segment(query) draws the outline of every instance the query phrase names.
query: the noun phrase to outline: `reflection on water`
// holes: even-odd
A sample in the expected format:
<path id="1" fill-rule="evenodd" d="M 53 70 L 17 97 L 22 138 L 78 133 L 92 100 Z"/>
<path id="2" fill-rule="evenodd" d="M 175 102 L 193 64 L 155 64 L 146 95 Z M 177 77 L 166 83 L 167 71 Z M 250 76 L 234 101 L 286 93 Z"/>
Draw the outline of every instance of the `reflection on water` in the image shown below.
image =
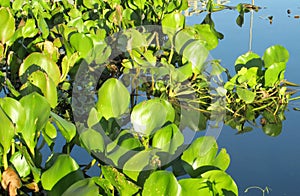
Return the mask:
<path id="1" fill-rule="evenodd" d="M 297 186 L 299 182 L 298 177 L 300 174 L 300 161 L 298 149 L 299 145 L 300 134 L 298 122 L 300 117 L 300 113 L 291 109 L 298 106 L 299 102 L 291 102 L 290 110 L 286 111 L 286 119 L 283 123 L 283 129 L 281 134 L 276 137 L 270 137 L 264 134 L 261 128 L 257 128 L 251 132 L 243 134 L 235 135 L 236 131 L 226 126 L 223 129 L 218 141 L 221 147 L 225 147 L 231 155 L 231 164 L 228 172 L 233 176 L 239 187 L 241 195 L 262 195 L 262 192 L 257 189 L 251 189 L 246 193 L 243 192 L 249 187 L 254 186 L 258 186 L 262 188 L 269 187 L 271 190 L 270 195 L 299 195 L 300 191 Z M 293 17 L 300 13 L 298 1 L 288 1 L 284 2 L 277 0 L 267 0 L 265 1 L 255 1 L 256 4 L 267 9 L 262 9 L 257 12 L 251 12 L 244 15 L 244 23 L 241 28 L 236 24 L 236 20 L 239 15 L 238 11 L 226 9 L 220 12 L 212 13 L 212 18 L 215 23 L 215 28 L 224 35 L 224 39 L 219 42 L 219 46 L 211 52 L 215 59 L 221 59 L 224 67 L 228 68 L 231 73 L 234 73 L 234 61 L 240 55 L 250 50 L 262 56 L 265 49 L 272 45 L 279 44 L 284 46 L 289 50 L 290 56 L 285 76 L 290 81 L 300 84 L 299 72 L 300 52 L 299 39 L 300 21 Z M 186 18 L 189 25 L 201 23 L 205 17 L 205 13 Z M 231 1 L 230 6 L 236 5 L 242 1 Z M 272 23 L 270 24 L 270 16 L 272 16 Z M 293 11 L 288 13 L 287 10 Z"/>

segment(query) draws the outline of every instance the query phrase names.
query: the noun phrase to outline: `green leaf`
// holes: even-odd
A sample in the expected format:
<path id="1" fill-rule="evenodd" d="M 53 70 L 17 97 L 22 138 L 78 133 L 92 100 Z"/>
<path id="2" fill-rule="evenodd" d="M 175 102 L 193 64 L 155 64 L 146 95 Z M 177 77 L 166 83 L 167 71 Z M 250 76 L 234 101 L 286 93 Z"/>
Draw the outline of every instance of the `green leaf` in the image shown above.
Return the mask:
<path id="1" fill-rule="evenodd" d="M 280 83 L 280 81 L 284 79 L 284 75 L 286 68 L 286 63 L 282 62 L 283 63 L 275 63 L 269 66 L 265 72 L 265 78 L 264 76 L 265 81 L 265 84 L 263 84 L 267 87 L 272 87 Z"/>
<path id="2" fill-rule="evenodd" d="M 30 167 L 27 162 L 24 156 L 19 152 L 15 152 L 10 159 L 10 163 L 11 162 L 18 173 L 18 175 L 22 178 L 28 176 L 30 173 L 31 172 Z"/>
<path id="3" fill-rule="evenodd" d="M 38 30 L 35 24 L 35 20 L 33 19 L 29 19 L 31 18 L 27 19 L 26 24 L 25 22 L 25 26 L 22 27 L 22 36 L 25 38 L 31 38 L 35 36 L 38 32 Z"/>
<path id="4" fill-rule="evenodd" d="M 0 24 L 0 41 L 4 44 L 12 37 L 15 31 L 15 22 L 14 18 L 11 13 L 9 8 L 5 8 L 4 7 L 0 8 L 0 19 L 1 17 Z"/>
<path id="5" fill-rule="evenodd" d="M 95 8 L 96 5 L 99 6 L 100 2 L 99 0 L 83 0 L 83 5 L 88 8 L 91 9 L 95 9 L 96 7 Z"/>
<path id="6" fill-rule="evenodd" d="M 118 171 L 117 169 L 110 166 L 101 166 L 101 170 L 105 178 L 105 179 L 109 180 L 110 184 L 111 182 L 112 184 L 122 196 L 129 196 L 133 195 L 138 192 L 140 188 L 138 186 L 131 182 L 126 179 L 125 175 L 119 172 Z"/>
<path id="7" fill-rule="evenodd" d="M 246 102 L 244 103 L 251 103 L 255 100 L 256 94 L 256 93 L 244 88 L 238 87 L 237 89 L 237 93 L 238 97 L 244 101 Z"/>
<path id="8" fill-rule="evenodd" d="M 264 111 L 262 115 L 264 117 L 262 118 L 265 122 L 264 124 L 263 122 L 262 128 L 265 134 L 266 134 L 273 137 L 277 136 L 281 133 L 282 129 L 282 122 L 277 115 L 275 117 L 272 112 Z"/>
<path id="9" fill-rule="evenodd" d="M 97 131 L 93 129 L 88 129 L 80 133 L 79 137 L 81 145 L 83 145 L 85 149 L 89 152 L 93 151 L 96 152 L 103 152 L 105 147 L 103 146 L 105 145 L 103 136 Z"/>
<path id="10" fill-rule="evenodd" d="M 102 85 L 98 92 L 98 101 L 96 105 L 97 110 L 102 114 L 105 119 L 116 118 L 125 113 L 128 109 L 128 108 L 130 101 L 130 95 L 128 91 L 124 85 L 118 80 L 114 78 L 110 78 Z"/>
<path id="11" fill-rule="evenodd" d="M 237 80 L 239 84 L 246 83 L 250 88 L 255 89 L 255 85 L 256 86 L 258 82 L 257 83 L 258 75 L 258 68 L 256 67 L 252 67 L 248 69 L 244 67 L 238 72 L 238 74 L 239 76 Z M 244 72 L 241 74 L 239 73 Z M 245 70 L 245 72 L 242 71 Z"/>
<path id="12" fill-rule="evenodd" d="M 65 139 L 66 139 L 67 143 L 68 143 L 75 137 L 76 133 L 76 129 L 75 125 L 71 122 L 68 121 L 63 118 L 52 112 L 51 111 L 51 116 L 53 119 L 53 120 L 62 134 Z"/>
<path id="13" fill-rule="evenodd" d="M 225 171 L 228 167 L 230 162 L 230 158 L 226 151 L 222 150 L 221 150 L 219 154 L 217 156 L 218 147 L 215 138 L 211 136 L 204 136 L 206 137 L 201 137 L 194 140 L 192 144 L 189 147 L 189 148 L 184 151 L 182 156 L 181 159 L 187 163 L 188 163 L 191 168 L 187 167 L 188 173 L 192 175 L 193 170 L 195 170 L 201 167 L 206 166 L 213 166 Z"/>
<path id="14" fill-rule="evenodd" d="M 98 124 L 102 117 L 102 114 L 99 112 L 98 112 L 96 108 L 92 108 L 89 113 L 88 119 L 87 122 L 88 127 L 91 128 L 95 125 Z"/>
<path id="15" fill-rule="evenodd" d="M 175 124 L 171 124 L 169 125 L 164 127 L 155 132 L 152 142 L 152 146 L 161 150 L 165 152 L 167 152 L 171 154 L 174 154 L 177 149 L 182 145 L 184 141 L 184 137 L 180 130 L 179 129 Z"/>
<path id="16" fill-rule="evenodd" d="M 3 148 L 3 153 L 8 153 L 8 152 L 10 148 L 11 143 L 15 133 L 15 129 L 13 125 L 13 124 L 5 113 L 1 107 L 0 110 L 0 120 L 1 124 L 0 129 L 0 143 Z"/>
<path id="17" fill-rule="evenodd" d="M 24 60 L 20 67 L 19 72 L 19 76 L 21 76 L 21 80 L 24 84 L 26 81 L 28 76 L 35 71 L 39 69 L 40 69 L 44 70 L 47 74 L 53 81 L 56 87 L 60 81 L 60 76 L 61 76 L 59 68 L 55 62 L 43 54 L 42 53 L 34 52 L 33 52 Z"/>
<path id="18" fill-rule="evenodd" d="M 82 33 L 75 33 L 71 35 L 70 40 L 71 45 L 79 52 L 80 56 L 84 58 L 88 57 L 89 54 L 90 56 L 93 48 L 93 43 L 91 39 L 84 34 Z"/>
<path id="19" fill-rule="evenodd" d="M 52 123 L 48 121 L 45 127 L 42 132 L 44 140 L 47 142 L 48 146 L 52 146 L 50 145 L 52 144 L 54 139 L 55 139 L 57 135 L 57 131 L 55 127 Z"/>
<path id="20" fill-rule="evenodd" d="M 154 156 L 155 150 L 151 150 L 153 151 L 141 151 L 136 154 L 129 159 L 124 165 L 123 169 L 123 173 L 127 175 L 128 177 L 137 182 L 141 178 L 140 175 L 144 175 L 141 173 L 145 171 L 150 171 L 156 168 L 156 166 L 151 164 L 153 156 Z"/>
<path id="21" fill-rule="evenodd" d="M 181 189 L 181 188 L 174 175 L 171 173 L 167 171 L 155 171 L 157 172 L 153 172 L 145 182 L 144 187 L 142 194 L 143 195 L 151 196 L 166 195 L 180 195 Z"/>
<path id="22" fill-rule="evenodd" d="M 143 146 L 138 138 L 134 137 L 128 130 L 122 130 L 121 132 L 115 140 L 107 145 L 106 148 L 107 153 L 107 157 L 113 161 L 113 163 L 119 167 L 123 167 L 124 163 L 135 154 L 139 151 L 136 151 L 142 149 Z"/>
<path id="23" fill-rule="evenodd" d="M 133 125 L 135 131 L 146 136 L 151 134 L 154 130 L 159 128 L 163 125 L 168 121 L 173 122 L 175 118 L 175 111 L 171 104 L 167 101 L 162 99 L 156 98 L 150 100 L 144 101 L 138 104 L 133 108 L 131 116 L 131 121 Z"/>
<path id="24" fill-rule="evenodd" d="M 49 118 L 50 114 L 50 106 L 47 100 L 36 92 L 35 92 L 23 97 L 20 101 L 24 109 L 26 114 L 26 118 L 25 127 L 22 131 L 22 137 L 29 148 L 32 154 L 34 154 L 34 149 L 36 145 L 37 141 L 36 138 L 38 130 L 39 132 L 45 126 Z"/>
<path id="25" fill-rule="evenodd" d="M 262 70 L 263 64 L 263 62 L 259 55 L 255 53 L 251 52 L 248 52 L 238 57 L 235 62 L 235 69 L 237 73 L 239 71 L 244 67 L 248 69 L 249 69 L 253 67 L 257 67 L 259 69 L 257 70 Z"/>
<path id="26" fill-rule="evenodd" d="M 179 180 L 179 183 L 182 189 L 181 191 L 181 195 L 208 195 L 206 196 L 212 195 L 210 196 L 214 195 L 214 193 L 208 185 L 207 180 L 202 178 L 190 178 L 186 179 L 183 179 Z"/>
<path id="27" fill-rule="evenodd" d="M 50 32 L 49 29 L 48 25 L 42 15 L 40 13 L 38 20 L 38 26 L 42 34 L 43 39 L 46 39 L 49 35 Z"/>
<path id="28" fill-rule="evenodd" d="M 70 186 L 62 195 L 63 196 L 73 196 L 94 195 L 99 195 L 99 186 L 94 182 L 93 178 L 87 178 L 78 181 Z"/>
<path id="29" fill-rule="evenodd" d="M 13 10 L 17 11 L 21 10 L 24 3 L 24 0 L 15 0 L 14 2 L 13 0 L 12 6 Z"/>
<path id="30" fill-rule="evenodd" d="M 272 64 L 277 63 L 287 63 L 289 59 L 289 53 L 287 49 L 282 46 L 278 45 L 273 45 L 275 46 L 272 46 L 267 49 L 266 50 L 263 56 L 263 59 L 265 68 L 269 68 Z"/>
<path id="31" fill-rule="evenodd" d="M 221 195 L 238 195 L 238 188 L 236 184 L 233 180 L 228 174 L 223 171 L 219 170 L 211 170 L 202 174 L 201 177 L 208 180 L 207 185 L 208 186 L 213 190 L 214 194 Z"/>
<path id="32" fill-rule="evenodd" d="M 192 69 L 194 73 L 199 73 L 201 72 L 205 62 L 207 59 L 209 52 L 206 48 L 202 40 L 190 40 L 186 42 L 182 42 L 182 40 L 178 40 L 177 42 L 177 34 L 176 38 L 176 42 L 175 45 L 177 52 L 178 52 L 183 55 L 186 59 L 192 63 Z M 182 46 L 182 48 L 176 47 L 178 46 Z"/>
<path id="33" fill-rule="evenodd" d="M 47 76 L 47 74 L 39 70 L 34 72 L 27 78 L 29 82 L 40 89 L 44 96 L 47 100 L 52 108 L 54 108 L 56 107 L 58 103 L 57 104 L 58 99 L 56 86 L 52 79 L 51 78 Z"/>
<path id="34" fill-rule="evenodd" d="M 195 24 L 194 27 L 197 33 L 196 36 L 198 37 L 196 38 L 206 42 L 206 48 L 209 50 L 211 50 L 217 47 L 218 43 L 218 39 L 217 37 L 211 29 L 210 25 L 208 24 Z"/>
<path id="35" fill-rule="evenodd" d="M 9 97 L 5 97 L 5 98 L 0 99 L 0 106 L 5 114 L 6 114 L 14 125 L 15 127 L 15 131 L 19 133 L 24 129 L 24 126 L 26 121 L 26 117 L 24 109 L 20 102 L 14 99 Z"/>
<path id="36" fill-rule="evenodd" d="M 172 12 L 174 13 L 166 14 L 165 14 L 163 19 L 162 20 L 162 29 L 163 33 L 167 34 L 171 40 L 172 40 L 175 33 L 183 28 L 185 24 L 185 16 L 181 14 L 183 13 L 177 12 Z"/>
<path id="37" fill-rule="evenodd" d="M 53 165 L 42 174 L 41 178 L 41 182 L 44 189 L 49 191 L 52 190 L 53 192 L 60 193 L 59 195 L 64 192 L 67 188 L 76 182 L 84 178 L 83 174 L 75 160 L 70 156 L 69 155 L 61 154 L 56 159 Z M 62 188 L 59 191 L 58 188 Z M 61 185 L 60 187 L 58 186 Z"/>

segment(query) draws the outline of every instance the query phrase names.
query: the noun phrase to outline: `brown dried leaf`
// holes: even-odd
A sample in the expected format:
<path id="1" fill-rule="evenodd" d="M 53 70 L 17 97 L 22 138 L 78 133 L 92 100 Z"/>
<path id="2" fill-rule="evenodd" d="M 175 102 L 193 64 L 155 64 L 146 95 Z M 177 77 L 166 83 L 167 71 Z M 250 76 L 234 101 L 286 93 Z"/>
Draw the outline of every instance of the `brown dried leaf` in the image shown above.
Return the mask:
<path id="1" fill-rule="evenodd" d="M 39 192 L 39 188 L 37 183 L 36 182 L 32 182 L 30 183 L 25 185 L 28 189 L 33 190 L 35 192 Z"/>
<path id="2" fill-rule="evenodd" d="M 21 188 L 21 181 L 18 175 L 15 171 L 15 170 L 9 167 L 2 173 L 2 178 L 1 183 L 2 187 L 6 190 L 8 189 L 9 193 L 9 196 L 16 196 L 17 194 L 17 189 Z"/>

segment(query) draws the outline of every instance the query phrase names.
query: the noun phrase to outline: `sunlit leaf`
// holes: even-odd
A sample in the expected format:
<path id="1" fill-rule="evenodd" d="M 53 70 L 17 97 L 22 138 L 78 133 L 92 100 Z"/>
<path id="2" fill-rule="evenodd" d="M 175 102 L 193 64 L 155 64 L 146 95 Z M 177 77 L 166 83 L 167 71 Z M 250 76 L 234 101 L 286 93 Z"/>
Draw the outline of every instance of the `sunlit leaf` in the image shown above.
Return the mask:
<path id="1" fill-rule="evenodd" d="M 117 169 L 110 166 L 102 166 L 101 169 L 103 174 L 105 178 L 111 182 L 121 195 L 129 195 L 127 196 L 133 195 L 138 192 L 140 188 L 138 186 L 131 182 L 127 180 L 124 174 L 120 173 Z"/>
<path id="2" fill-rule="evenodd" d="M 206 196 L 214 195 L 214 193 L 212 189 L 208 186 L 207 179 L 199 178 L 186 178 L 188 179 L 183 179 L 179 180 L 179 183 L 181 187 L 181 195 L 208 195 Z"/>
<path id="3" fill-rule="evenodd" d="M 237 89 L 237 93 L 238 97 L 247 103 L 252 103 L 255 99 L 256 93 L 244 88 L 238 87 Z"/>
<path id="4" fill-rule="evenodd" d="M 4 44 L 12 37 L 15 31 L 15 22 L 14 18 L 11 13 L 9 9 L 10 8 L 6 8 L 2 7 L 1 9 L 0 7 L 0 19 L 1 17 L 0 24 L 0 41 Z"/>
<path id="5" fill-rule="evenodd" d="M 238 57 L 235 62 L 235 68 L 236 72 L 241 71 L 239 70 L 243 68 L 242 67 L 249 69 L 253 67 L 257 67 L 259 71 L 260 70 L 261 70 L 263 66 L 263 62 L 259 55 L 255 53 L 251 52 L 248 52 Z"/>
<path id="6" fill-rule="evenodd" d="M 268 87 L 272 87 L 277 84 L 279 84 L 280 81 L 284 79 L 284 74 L 286 67 L 286 63 L 282 62 L 283 63 L 275 63 L 269 66 L 265 72 L 265 78 L 264 76 L 265 82 L 265 86 Z"/>
<path id="7" fill-rule="evenodd" d="M 71 35 L 70 40 L 71 45 L 79 52 L 80 56 L 84 58 L 89 57 L 87 56 L 91 54 L 93 47 L 93 43 L 91 39 L 84 34 L 82 33 L 75 33 Z"/>
<path id="8" fill-rule="evenodd" d="M 155 171 L 157 172 L 153 172 L 145 182 L 144 187 L 142 194 L 143 195 L 151 196 L 164 195 L 180 195 L 181 189 L 181 188 L 174 175 L 171 173 L 167 171 Z"/>
<path id="9" fill-rule="evenodd" d="M 36 140 L 36 136 L 37 132 L 41 130 L 46 124 L 49 118 L 50 114 L 50 106 L 47 100 L 36 92 L 35 92 L 23 97 L 20 101 L 24 109 L 26 114 L 26 118 L 25 127 L 22 131 L 22 136 L 25 142 L 29 148 L 32 154 L 34 154 L 34 149 L 36 145 L 37 141 Z"/>
<path id="10" fill-rule="evenodd" d="M 51 116 L 53 119 L 58 128 L 66 140 L 68 142 L 69 142 L 75 137 L 76 133 L 76 126 L 71 122 L 70 122 L 54 113 L 55 112 L 51 112 Z"/>
<path id="11" fill-rule="evenodd" d="M 70 186 L 62 195 L 63 196 L 73 196 L 94 195 L 99 195 L 99 186 L 96 185 L 93 179 L 94 178 L 87 178 L 78 181 Z"/>
<path id="12" fill-rule="evenodd" d="M 22 36 L 25 38 L 31 38 L 35 36 L 38 32 L 38 30 L 35 24 L 35 20 L 30 18 L 26 20 L 25 26 L 22 27 Z"/>
<path id="13" fill-rule="evenodd" d="M 25 83 L 28 76 L 35 71 L 39 69 L 40 69 L 44 70 L 47 74 L 53 81 L 56 86 L 57 86 L 60 81 L 60 72 L 59 68 L 55 62 L 43 54 L 42 53 L 34 52 L 33 52 L 24 60 L 20 67 L 19 72 L 19 76 L 21 76 L 21 80 L 24 84 Z"/>
<path id="14" fill-rule="evenodd" d="M 9 118 L 5 113 L 1 107 L 0 109 L 0 120 L 1 124 L 0 129 L 0 143 L 3 149 L 3 152 L 6 153 L 9 151 L 11 144 L 13 138 L 15 133 L 15 129 L 12 122 L 11 122 Z"/>
<path id="15" fill-rule="evenodd" d="M 41 178 L 41 182 L 44 189 L 49 191 L 53 189 L 55 185 L 56 185 L 62 182 L 61 181 L 59 181 L 64 179 L 64 184 L 65 186 L 60 188 L 64 188 L 66 190 L 69 186 L 73 184 L 77 181 L 83 179 L 83 175 L 81 171 L 80 172 L 79 167 L 75 160 L 71 157 L 69 155 L 61 154 L 56 159 L 53 165 L 42 174 Z M 65 190 L 60 190 L 61 194 Z"/>
<path id="16" fill-rule="evenodd" d="M 58 100 L 56 86 L 52 79 L 51 78 L 47 76 L 47 74 L 41 71 L 35 71 L 27 78 L 30 83 L 34 85 L 40 89 L 44 96 L 48 101 L 51 107 L 54 108 L 56 107 L 57 103 L 57 98 Z"/>
<path id="17" fill-rule="evenodd" d="M 211 50 L 217 47 L 218 43 L 218 39 L 217 37 L 212 31 L 210 27 L 210 25 L 206 24 L 198 24 L 194 25 L 194 27 L 197 33 L 196 35 L 198 40 L 199 39 L 202 40 L 206 42 L 206 46 L 208 50 Z"/>
<path id="18" fill-rule="evenodd" d="M 144 101 L 136 105 L 133 109 L 131 116 L 131 121 L 133 125 L 135 131 L 144 135 L 150 135 L 155 129 L 159 128 L 163 125 L 168 121 L 173 122 L 175 117 L 175 111 L 172 106 L 168 101 L 161 99 L 157 98 L 149 100 L 145 101 Z"/>
<path id="19" fill-rule="evenodd" d="M 19 152 L 15 152 L 10 159 L 10 163 L 11 162 L 18 173 L 19 176 L 21 177 L 25 177 L 29 175 L 31 171 L 29 166 L 24 156 Z"/>
<path id="20" fill-rule="evenodd" d="M 81 143 L 85 148 L 87 150 L 90 152 L 94 151 L 95 152 L 103 152 L 104 150 L 104 145 L 105 145 L 103 136 L 97 131 L 93 129 L 86 129 L 88 130 L 84 130 L 82 133 L 81 132 L 79 137 Z"/>
<path id="21" fill-rule="evenodd" d="M 14 99 L 9 97 L 4 97 L 6 98 L 0 99 L 0 106 L 5 114 L 6 114 L 13 123 L 16 129 L 16 132 L 21 132 L 24 128 L 26 117 L 24 109 L 20 102 Z"/>
<path id="22" fill-rule="evenodd" d="M 203 166 L 213 166 L 225 171 L 228 167 L 230 162 L 230 158 L 226 151 L 222 150 L 221 150 L 219 154 L 217 156 L 218 147 L 215 138 L 211 136 L 206 136 L 204 137 L 200 137 L 193 141 L 189 148 L 184 151 L 182 157 L 180 158 L 191 166 L 192 168 L 187 168 L 188 172 L 190 173 L 199 168 Z"/>
<path id="23" fill-rule="evenodd" d="M 161 150 L 165 152 L 167 152 L 173 155 L 178 148 L 178 147 L 182 145 L 184 141 L 184 137 L 177 126 L 175 124 L 171 124 L 169 125 L 164 127 L 155 132 L 154 136 L 153 137 L 152 146 Z"/>
<path id="24" fill-rule="evenodd" d="M 130 158 L 124 165 L 123 170 L 124 174 L 125 174 L 133 180 L 137 182 L 140 177 L 138 176 L 144 171 L 150 171 L 156 168 L 156 166 L 151 164 L 152 159 L 155 152 L 154 150 L 150 151 L 141 151 Z"/>
<path id="25" fill-rule="evenodd" d="M 165 14 L 163 19 L 162 22 L 162 29 L 163 33 L 167 34 L 169 37 L 169 39 L 173 39 L 173 37 L 177 31 L 181 30 L 184 26 L 185 22 L 185 18 L 183 14 L 179 12 L 172 12 L 174 13 L 166 14 Z"/>
<path id="26" fill-rule="evenodd" d="M 208 180 L 207 184 L 208 186 L 212 186 L 212 190 L 213 189 L 215 194 L 222 195 L 238 195 L 238 188 L 236 184 L 232 178 L 227 174 L 223 171 L 219 170 L 210 170 L 212 171 L 208 171 L 202 174 L 201 177 Z"/>
<path id="27" fill-rule="evenodd" d="M 262 59 L 263 59 L 265 68 L 268 68 L 275 63 L 287 63 L 289 59 L 289 53 L 287 49 L 282 46 L 278 45 L 274 45 L 266 49 Z"/>
<path id="28" fill-rule="evenodd" d="M 98 101 L 96 105 L 97 109 L 103 116 L 105 118 L 108 120 L 110 118 L 116 118 L 125 113 L 128 109 L 129 104 L 130 100 L 130 95 L 128 91 L 124 85 L 118 80 L 114 78 L 110 78 L 102 85 L 98 92 Z"/>

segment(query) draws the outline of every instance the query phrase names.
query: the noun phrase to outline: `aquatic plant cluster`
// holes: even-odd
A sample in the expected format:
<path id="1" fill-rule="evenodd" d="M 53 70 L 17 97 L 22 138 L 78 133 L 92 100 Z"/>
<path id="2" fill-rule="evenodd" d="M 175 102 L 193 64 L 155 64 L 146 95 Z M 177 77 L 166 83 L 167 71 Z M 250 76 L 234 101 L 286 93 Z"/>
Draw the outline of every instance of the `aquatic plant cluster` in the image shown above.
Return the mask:
<path id="1" fill-rule="evenodd" d="M 236 74 L 232 76 L 221 65 L 219 60 L 209 59 L 209 51 L 216 48 L 223 35 L 216 30 L 211 15 L 214 11 L 227 8 L 210 0 L 206 5 L 207 14 L 202 23 L 191 26 L 185 25 L 184 11 L 188 9 L 188 0 L 141 0 L 137 1 L 107 0 L 49 1 L 31 0 L 1 0 L 0 5 L 0 90 L 4 95 L 0 100 L 1 192 L 9 195 L 46 193 L 50 195 L 229 195 L 238 195 L 238 187 L 230 175 L 225 172 L 230 163 L 230 157 L 225 148 L 219 150 L 215 138 L 211 136 L 189 137 L 224 122 L 242 133 L 260 124 L 267 135 L 274 136 L 280 134 L 285 110 L 292 92 L 286 87 L 296 85 L 285 80 L 284 75 L 289 54 L 284 47 L 277 45 L 269 47 L 262 56 L 249 52 L 238 57 L 235 64 Z M 81 166 L 72 155 L 75 147 L 84 148 L 90 155 L 93 161 Z M 98 176 L 88 176 L 88 170 L 94 167 L 99 167 L 101 172 Z M 226 82 L 221 79 L 224 73 L 228 77 Z M 50 151 L 52 155 L 42 153 L 43 149 Z M 59 142 L 59 137 L 64 138 L 63 145 Z"/>

